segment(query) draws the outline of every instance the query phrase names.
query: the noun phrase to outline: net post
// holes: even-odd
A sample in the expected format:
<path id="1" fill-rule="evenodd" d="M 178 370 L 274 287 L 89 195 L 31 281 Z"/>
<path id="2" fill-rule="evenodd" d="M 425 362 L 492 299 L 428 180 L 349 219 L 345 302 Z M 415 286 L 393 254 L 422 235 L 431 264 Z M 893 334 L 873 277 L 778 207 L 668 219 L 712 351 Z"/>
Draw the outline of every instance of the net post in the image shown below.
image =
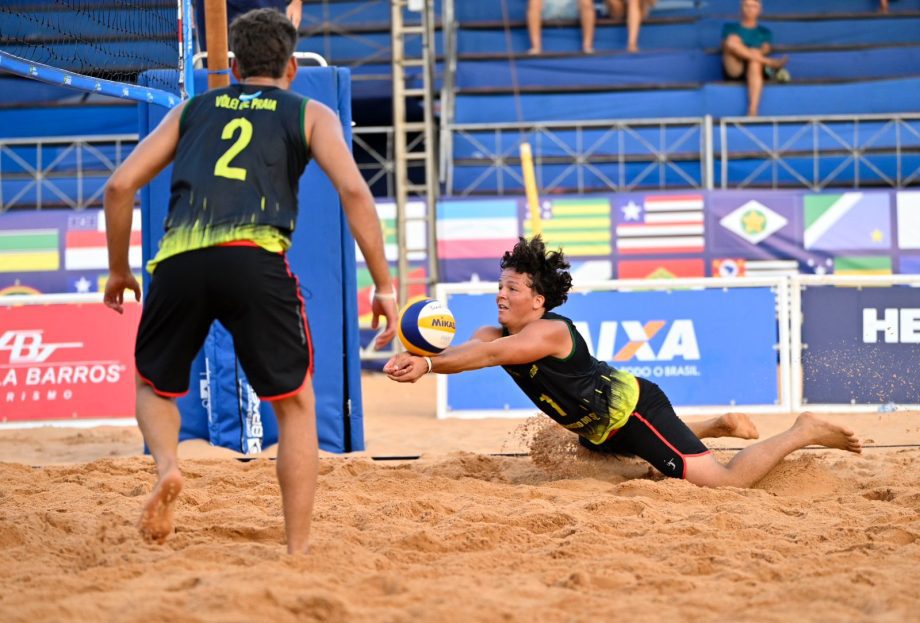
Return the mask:
<path id="1" fill-rule="evenodd" d="M 228 32 L 226 0 L 205 0 L 205 15 L 206 39 L 208 46 L 208 88 L 212 89 L 225 87 L 230 84 L 228 56 Z"/>

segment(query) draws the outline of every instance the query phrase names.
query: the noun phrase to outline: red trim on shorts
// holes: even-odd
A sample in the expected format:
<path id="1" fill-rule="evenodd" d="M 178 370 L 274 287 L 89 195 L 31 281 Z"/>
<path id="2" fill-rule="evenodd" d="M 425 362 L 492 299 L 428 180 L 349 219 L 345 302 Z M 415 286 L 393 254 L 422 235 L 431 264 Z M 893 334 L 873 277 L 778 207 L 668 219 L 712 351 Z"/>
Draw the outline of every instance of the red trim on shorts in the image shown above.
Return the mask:
<path id="1" fill-rule="evenodd" d="M 632 415 L 638 418 L 642 422 L 667 446 L 674 452 L 683 459 L 686 459 L 686 456 L 675 448 L 668 440 L 664 438 L 656 428 L 638 412 L 634 412 Z M 683 468 L 682 479 L 686 479 L 686 460 L 683 460 Z"/>
<path id="2" fill-rule="evenodd" d="M 215 245 L 217 247 L 251 247 L 262 248 L 258 244 L 253 241 L 249 240 L 240 240 L 236 241 L 233 241 L 222 243 Z"/>
<path id="3" fill-rule="evenodd" d="M 306 307 L 305 302 L 302 296 L 298 278 L 292 271 L 289 264 L 286 253 L 282 253 L 282 255 L 288 275 L 294 280 L 296 293 L 298 299 L 301 305 L 301 315 L 303 322 L 303 326 L 307 340 L 310 362 L 305 377 L 304 384 L 307 377 L 313 374 L 314 370 L 314 355 L 312 339 L 306 314 Z M 265 400 L 271 400 L 269 397 Z"/>
<path id="4" fill-rule="evenodd" d="M 142 375 L 136 371 L 137 376 L 146 384 L 151 387 L 151 388 L 155 394 L 161 397 L 168 398 L 177 398 L 185 396 L 189 391 L 188 389 L 183 392 L 179 393 L 167 392 L 157 389 L 153 382 Z"/>
<path id="5" fill-rule="evenodd" d="M 311 370 L 308 370 L 303 382 L 297 389 L 286 393 L 267 397 L 260 396 L 259 399 L 266 402 L 272 402 L 292 397 L 296 395 L 304 389 L 310 377 Z M 312 358 L 311 360 L 311 367 L 312 365 Z"/>

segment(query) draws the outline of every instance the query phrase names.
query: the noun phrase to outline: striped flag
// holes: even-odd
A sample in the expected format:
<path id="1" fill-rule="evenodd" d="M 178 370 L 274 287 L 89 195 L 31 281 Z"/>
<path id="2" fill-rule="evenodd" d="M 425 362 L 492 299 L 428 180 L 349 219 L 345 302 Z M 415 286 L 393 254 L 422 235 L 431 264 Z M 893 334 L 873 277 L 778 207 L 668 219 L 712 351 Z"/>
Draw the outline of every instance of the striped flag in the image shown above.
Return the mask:
<path id="1" fill-rule="evenodd" d="M 509 250 L 517 243 L 518 229 L 518 204 L 516 199 L 495 199 L 491 200 L 462 200 L 458 201 L 446 200 L 439 203 L 437 209 L 437 235 L 439 259 L 495 258 L 496 264 L 505 251 Z"/>
<path id="2" fill-rule="evenodd" d="M 424 218 L 426 211 L 426 204 L 422 201 L 409 201 L 406 205 L 406 212 L 407 224 L 406 229 L 408 256 L 409 261 L 422 261 L 426 258 L 427 238 Z M 376 209 L 383 233 L 385 257 L 390 263 L 398 261 L 398 242 L 395 203 L 390 201 L 381 201 L 376 204 Z M 364 256 L 355 242 L 356 260 L 360 263 L 365 263 Z"/>
<path id="3" fill-rule="evenodd" d="M 60 268 L 59 241 L 59 233 L 57 229 L 43 229 L 0 230 L 0 272 L 18 272 L 55 271 Z"/>
<path id="4" fill-rule="evenodd" d="M 623 260 L 618 263 L 618 277 L 622 279 L 666 279 L 704 277 L 704 259 L 657 259 L 655 260 Z"/>
<path id="5" fill-rule="evenodd" d="M 741 277 L 745 276 L 756 277 L 761 277 L 798 274 L 800 266 L 796 260 L 749 260 L 738 258 L 723 258 L 712 260 L 712 277 Z"/>
<path id="6" fill-rule="evenodd" d="M 541 206 L 541 228 L 543 238 L 548 248 L 562 248 L 567 256 L 574 257 L 610 255 L 612 247 L 611 224 L 611 211 L 609 199 L 602 197 L 580 197 L 578 198 L 545 200 Z M 524 223 L 525 235 L 529 237 L 534 233 L 529 217 Z"/>
<path id="7" fill-rule="evenodd" d="M 865 256 L 863 257 L 838 257 L 834 258 L 834 274 L 839 275 L 888 275 L 892 274 L 892 259 L 888 256 L 877 256 L 873 257 Z"/>
<path id="8" fill-rule="evenodd" d="M 70 270 L 104 270 L 108 268 L 108 257 L 104 211 L 96 210 L 91 213 L 80 213 L 69 218 L 65 241 L 65 269 Z M 134 269 L 140 269 L 142 262 L 141 214 L 139 209 L 134 209 L 129 251 L 129 266 Z"/>
<path id="9" fill-rule="evenodd" d="M 641 205 L 632 200 L 620 207 L 616 232 L 617 237 L 616 246 L 619 254 L 657 254 L 702 252 L 705 246 L 704 233 L 704 199 L 702 195 L 650 195 L 643 198 Z"/>

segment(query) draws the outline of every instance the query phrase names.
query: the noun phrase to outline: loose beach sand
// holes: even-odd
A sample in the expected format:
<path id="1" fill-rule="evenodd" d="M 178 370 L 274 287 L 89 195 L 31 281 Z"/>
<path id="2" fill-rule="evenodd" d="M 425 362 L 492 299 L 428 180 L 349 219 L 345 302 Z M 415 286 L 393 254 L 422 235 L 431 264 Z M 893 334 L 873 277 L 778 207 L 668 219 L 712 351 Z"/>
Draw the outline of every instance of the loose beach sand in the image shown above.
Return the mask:
<path id="1" fill-rule="evenodd" d="M 154 481 L 152 460 L 141 455 L 141 436 L 134 428 L 0 430 L 0 621 L 133 621 L 178 623 L 188 621 L 440 621 L 918 621 L 920 610 L 920 413 L 894 412 L 829 417 L 854 429 L 867 446 L 862 455 L 810 449 L 794 453 L 754 489 L 705 489 L 659 476 L 638 460 L 586 457 L 572 449 L 569 434 L 535 420 L 435 420 L 433 378 L 414 385 L 395 385 L 379 375 L 364 376 L 367 452 L 345 457 L 323 454 L 310 556 L 284 555 L 281 504 L 272 461 L 262 458 L 243 462 L 201 442 L 182 445 L 185 487 L 176 509 L 176 532 L 161 546 L 144 544 L 134 525 Z M 793 415 L 753 416 L 762 438 L 790 426 Z M 721 438 L 710 444 L 725 461 L 748 442 Z M 407 455 L 421 455 L 417 460 L 374 460 Z"/>

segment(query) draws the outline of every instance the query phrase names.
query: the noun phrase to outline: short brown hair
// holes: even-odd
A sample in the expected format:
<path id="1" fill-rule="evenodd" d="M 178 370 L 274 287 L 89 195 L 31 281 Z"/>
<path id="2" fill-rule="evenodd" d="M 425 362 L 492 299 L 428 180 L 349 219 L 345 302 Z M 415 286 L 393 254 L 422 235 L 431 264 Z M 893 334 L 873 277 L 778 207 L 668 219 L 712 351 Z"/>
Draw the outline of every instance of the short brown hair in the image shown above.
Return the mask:
<path id="1" fill-rule="evenodd" d="M 235 55 L 241 78 L 260 77 L 281 78 L 284 74 L 285 68 L 295 49 L 298 36 L 296 29 L 287 17 L 275 9 L 265 8 L 250 11 L 236 18 L 230 26 L 230 48 Z"/>

